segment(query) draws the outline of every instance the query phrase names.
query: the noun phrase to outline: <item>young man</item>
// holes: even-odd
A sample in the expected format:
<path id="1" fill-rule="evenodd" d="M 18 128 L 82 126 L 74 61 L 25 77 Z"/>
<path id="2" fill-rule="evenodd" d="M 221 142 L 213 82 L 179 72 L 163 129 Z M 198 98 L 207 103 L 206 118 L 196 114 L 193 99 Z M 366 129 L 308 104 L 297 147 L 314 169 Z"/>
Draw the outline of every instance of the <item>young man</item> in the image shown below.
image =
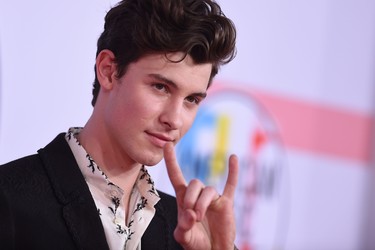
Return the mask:
<path id="1" fill-rule="evenodd" d="M 93 114 L 83 128 L 70 128 L 68 132 L 59 135 L 37 154 L 13 161 L 0 167 L 0 249 L 216 249 L 225 250 L 234 249 L 235 225 L 233 203 L 238 171 L 237 157 L 233 156 L 229 159 L 229 172 L 225 189 L 221 195 L 212 187 L 207 187 L 197 179 L 186 183 L 175 157 L 174 146 L 192 125 L 200 102 L 205 98 L 207 90 L 220 65 L 231 61 L 235 52 L 235 29 L 231 21 L 224 16 L 219 6 L 210 0 L 123 0 L 106 14 L 104 30 L 98 41 L 93 96 Z M 164 157 L 169 177 L 176 193 L 176 198 L 156 190 L 153 182 L 145 167 L 157 164 Z"/>

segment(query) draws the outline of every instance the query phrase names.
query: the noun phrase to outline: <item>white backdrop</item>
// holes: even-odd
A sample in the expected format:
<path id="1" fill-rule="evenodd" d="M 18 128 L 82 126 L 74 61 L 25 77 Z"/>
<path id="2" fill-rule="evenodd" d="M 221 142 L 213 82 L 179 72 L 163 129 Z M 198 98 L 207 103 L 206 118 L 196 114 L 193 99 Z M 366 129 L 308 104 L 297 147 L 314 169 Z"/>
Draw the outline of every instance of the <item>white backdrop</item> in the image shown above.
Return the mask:
<path id="1" fill-rule="evenodd" d="M 238 29 L 238 55 L 232 63 L 224 67 L 216 80 L 222 85 L 242 88 L 252 93 L 270 112 L 278 124 L 285 142 L 288 171 L 289 213 L 285 227 L 285 242 L 272 248 L 296 250 L 305 249 L 339 250 L 375 249 L 374 230 L 374 173 L 375 59 L 375 1 L 369 0 L 264 1 L 244 0 L 219 0 L 227 16 L 233 19 Z M 45 1 L 14 1 L 0 0 L 0 164 L 32 153 L 49 142 L 57 133 L 65 131 L 71 126 L 83 126 L 91 112 L 91 91 L 96 41 L 102 29 L 104 15 L 114 1 L 87 0 Z M 163 170 L 155 170 L 154 176 L 164 182 Z"/>

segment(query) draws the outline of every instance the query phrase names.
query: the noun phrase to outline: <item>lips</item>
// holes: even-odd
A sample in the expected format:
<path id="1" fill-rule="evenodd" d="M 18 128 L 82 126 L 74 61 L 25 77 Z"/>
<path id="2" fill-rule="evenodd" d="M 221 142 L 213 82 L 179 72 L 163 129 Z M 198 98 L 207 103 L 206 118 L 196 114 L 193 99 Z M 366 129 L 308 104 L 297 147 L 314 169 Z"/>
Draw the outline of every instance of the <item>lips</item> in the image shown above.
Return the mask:
<path id="1" fill-rule="evenodd" d="M 163 134 L 148 132 L 146 132 L 152 144 L 153 144 L 158 147 L 163 148 L 166 143 L 169 142 L 173 142 L 174 140 L 170 137 Z"/>

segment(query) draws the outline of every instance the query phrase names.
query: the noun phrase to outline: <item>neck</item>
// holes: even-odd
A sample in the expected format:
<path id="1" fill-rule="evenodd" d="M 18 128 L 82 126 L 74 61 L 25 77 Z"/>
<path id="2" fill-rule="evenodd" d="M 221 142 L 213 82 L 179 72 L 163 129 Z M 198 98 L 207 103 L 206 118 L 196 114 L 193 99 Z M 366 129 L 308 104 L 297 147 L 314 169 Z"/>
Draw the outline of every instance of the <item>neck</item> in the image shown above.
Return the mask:
<path id="1" fill-rule="evenodd" d="M 109 142 L 108 137 L 98 123 L 92 122 L 92 116 L 83 129 L 79 134 L 77 139 L 86 151 L 112 182 L 124 190 L 126 196 L 130 195 L 142 165 L 129 159 L 126 154 L 120 154 L 118 148 Z"/>

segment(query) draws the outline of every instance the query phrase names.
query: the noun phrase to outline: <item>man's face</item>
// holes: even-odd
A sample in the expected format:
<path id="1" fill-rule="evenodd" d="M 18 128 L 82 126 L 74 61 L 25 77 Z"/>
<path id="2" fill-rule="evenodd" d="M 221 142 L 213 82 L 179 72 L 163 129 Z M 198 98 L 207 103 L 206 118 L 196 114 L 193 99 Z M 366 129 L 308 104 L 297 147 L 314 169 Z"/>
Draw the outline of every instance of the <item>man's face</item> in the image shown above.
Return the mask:
<path id="1" fill-rule="evenodd" d="M 211 64 L 195 64 L 189 55 L 183 61 L 176 63 L 168 61 L 163 54 L 145 56 L 136 62 L 129 65 L 123 77 L 114 80 L 113 88 L 107 91 L 104 106 L 104 126 L 106 133 L 108 145 L 115 154 L 119 154 L 131 163 L 139 163 L 151 166 L 157 164 L 163 157 L 163 147 L 169 140 L 176 144 L 191 126 L 198 110 L 198 105 L 205 97 L 212 66 Z M 182 57 L 181 53 L 168 54 L 169 59 L 177 61 Z"/>

